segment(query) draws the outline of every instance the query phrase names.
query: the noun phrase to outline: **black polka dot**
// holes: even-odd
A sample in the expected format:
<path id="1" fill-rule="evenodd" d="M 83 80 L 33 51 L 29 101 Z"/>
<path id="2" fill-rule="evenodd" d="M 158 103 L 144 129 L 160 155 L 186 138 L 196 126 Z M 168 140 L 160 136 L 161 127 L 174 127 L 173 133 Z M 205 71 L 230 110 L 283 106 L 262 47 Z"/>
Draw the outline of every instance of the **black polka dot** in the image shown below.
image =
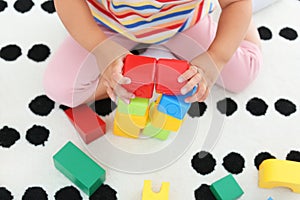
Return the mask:
<path id="1" fill-rule="evenodd" d="M 112 102 L 110 98 L 105 98 L 107 99 L 99 100 L 97 101 L 90 106 L 98 115 L 103 116 L 107 115 L 114 111 L 115 107 L 116 109 L 116 105 L 113 101 Z"/>
<path id="2" fill-rule="evenodd" d="M 285 116 L 289 116 L 294 113 L 296 112 L 296 105 L 292 102 L 286 99 L 279 99 L 275 104 L 275 109 L 281 114 Z"/>
<path id="3" fill-rule="evenodd" d="M 300 152 L 299 151 L 295 151 L 293 150 L 289 152 L 286 158 L 286 160 L 294 161 L 299 162 L 300 162 Z"/>
<path id="4" fill-rule="evenodd" d="M 4 11 L 8 6 L 7 2 L 2 0 L 0 0 L 0 12 Z"/>
<path id="5" fill-rule="evenodd" d="M 81 195 L 80 196 L 80 192 L 74 187 L 72 186 L 68 186 L 66 187 L 65 187 L 56 192 L 55 196 L 54 196 L 56 200 L 81 200 L 83 199 Z"/>
<path id="6" fill-rule="evenodd" d="M 148 44 L 141 44 L 143 43 L 136 45 L 130 52 L 135 55 L 139 55 L 143 53 L 148 49 L 150 45 Z"/>
<path id="7" fill-rule="evenodd" d="M 12 200 L 13 198 L 13 197 L 10 191 L 8 190 L 4 187 L 0 187 L 0 199 L 3 200 Z"/>
<path id="8" fill-rule="evenodd" d="M 195 197 L 196 200 L 216 200 L 216 199 L 210 189 L 210 186 L 206 184 L 202 184 L 199 188 L 196 189 L 194 193 Z"/>
<path id="9" fill-rule="evenodd" d="M 47 12 L 51 14 L 55 12 L 56 11 L 55 8 L 53 0 L 49 0 L 49 1 L 44 2 L 41 6 L 42 9 Z"/>
<path id="10" fill-rule="evenodd" d="M 247 105 L 246 106 L 247 111 L 249 111 L 252 115 L 257 116 L 261 116 L 266 114 L 268 107 L 268 106 L 262 99 L 255 97 L 248 101 Z"/>
<path id="11" fill-rule="evenodd" d="M 50 114 L 50 113 L 54 108 L 55 103 L 45 95 L 40 95 L 42 96 L 39 96 L 34 99 L 29 103 L 29 107 L 32 112 L 37 115 L 42 116 L 46 116 Z"/>
<path id="12" fill-rule="evenodd" d="M 262 152 L 260 153 L 255 157 L 254 162 L 255 165 L 258 170 L 260 165 L 264 160 L 270 159 L 274 159 L 275 157 L 269 153 L 267 152 Z"/>
<path id="13" fill-rule="evenodd" d="M 30 0 L 18 0 L 14 3 L 14 7 L 18 12 L 23 13 L 30 11 L 31 9 L 34 5 L 34 3 Z"/>
<path id="14" fill-rule="evenodd" d="M 14 45 L 8 45 L 2 48 L 1 47 L 0 53 L 0 57 L 5 60 L 8 61 L 13 61 L 15 60 L 22 55 L 22 52 L 20 47 L 16 45 L 12 44 Z"/>
<path id="15" fill-rule="evenodd" d="M 202 175 L 206 175 L 214 171 L 214 169 L 216 165 L 216 161 L 213 157 L 209 152 L 202 151 L 197 153 L 196 153 L 193 157 L 191 162 L 192 166 L 195 170 L 197 172 Z"/>
<path id="16" fill-rule="evenodd" d="M 297 39 L 298 35 L 296 31 L 294 29 L 287 27 L 282 29 L 281 29 L 279 33 L 280 36 L 288 40 L 294 41 L 293 40 Z"/>
<path id="17" fill-rule="evenodd" d="M 235 112 L 236 112 L 238 107 L 236 102 L 230 98 L 226 98 L 218 102 L 217 103 L 217 109 L 218 109 L 220 113 L 227 115 L 225 116 L 230 116 Z"/>
<path id="18" fill-rule="evenodd" d="M 117 192 L 108 185 L 104 184 L 102 184 L 89 199 L 92 200 L 117 200 L 117 195 L 116 197 Z"/>
<path id="19" fill-rule="evenodd" d="M 7 148 L 8 148 L 15 144 L 16 141 L 20 139 L 20 133 L 16 130 L 12 128 L 10 128 L 6 126 L 5 126 L 1 129 L 0 130 L 0 146 Z"/>
<path id="20" fill-rule="evenodd" d="M 29 129 L 28 129 L 26 133 L 26 137 L 27 141 L 36 146 L 41 145 L 45 146 L 45 143 L 48 139 L 50 132 L 47 128 L 43 127 L 44 126 L 32 125 L 34 126 Z"/>
<path id="21" fill-rule="evenodd" d="M 48 58 L 50 54 L 50 50 L 49 47 L 43 44 L 37 44 L 35 45 L 29 50 L 27 55 L 29 59 L 34 60 L 32 61 L 40 62 L 44 61 Z"/>
<path id="22" fill-rule="evenodd" d="M 46 192 L 43 188 L 39 187 L 31 187 L 27 189 L 24 194 L 22 198 L 22 200 L 47 200 L 48 198 L 48 196 Z"/>
<path id="23" fill-rule="evenodd" d="M 264 40 L 268 40 L 272 39 L 272 33 L 270 29 L 264 26 L 262 26 L 258 28 L 258 31 L 261 39 Z"/>
<path id="24" fill-rule="evenodd" d="M 243 170 L 245 166 L 245 160 L 240 154 L 233 152 L 224 157 L 223 162 L 223 164 L 222 164 L 227 171 L 233 174 L 238 174 L 242 173 Z"/>
<path id="25" fill-rule="evenodd" d="M 193 118 L 195 117 L 199 117 L 203 116 L 207 108 L 207 105 L 203 102 L 193 102 L 191 105 L 191 106 L 188 111 L 188 115 Z"/>

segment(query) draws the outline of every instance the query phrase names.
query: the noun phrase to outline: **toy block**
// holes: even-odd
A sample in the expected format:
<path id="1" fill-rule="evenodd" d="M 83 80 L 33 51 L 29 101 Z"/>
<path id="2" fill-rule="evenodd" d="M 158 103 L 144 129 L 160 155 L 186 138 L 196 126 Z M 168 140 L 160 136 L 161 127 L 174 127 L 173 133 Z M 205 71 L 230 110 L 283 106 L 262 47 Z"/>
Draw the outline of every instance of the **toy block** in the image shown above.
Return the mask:
<path id="1" fill-rule="evenodd" d="M 142 196 L 142 200 L 169 200 L 169 196 L 170 184 L 169 182 L 163 182 L 161 187 L 160 192 L 157 193 L 153 192 L 152 187 L 152 181 L 150 180 L 145 180 L 144 182 L 144 186 Z"/>
<path id="2" fill-rule="evenodd" d="M 178 131 L 182 124 L 182 122 L 183 120 L 178 119 L 161 112 L 157 109 L 158 105 L 154 103 L 152 103 L 150 107 L 150 115 L 149 113 L 151 124 L 155 127 L 161 129 L 177 132 L 175 131 Z"/>
<path id="3" fill-rule="evenodd" d="M 106 174 L 105 170 L 83 152 L 76 146 L 71 142 L 66 143 L 53 157 L 55 167 L 71 181 L 75 184 L 84 192 L 89 196 L 93 194 L 101 185 L 105 180 Z"/>
<path id="4" fill-rule="evenodd" d="M 140 133 L 140 129 L 138 128 L 133 131 L 129 133 L 125 132 L 123 129 L 119 128 L 117 124 L 114 121 L 113 130 L 113 134 L 117 136 L 128 138 L 134 139 L 138 138 Z"/>
<path id="5" fill-rule="evenodd" d="M 162 130 L 164 129 L 157 128 L 152 125 L 151 122 L 148 122 L 146 126 L 143 130 L 142 134 L 146 136 L 152 137 L 162 140 L 167 140 L 169 135 L 172 132 L 168 130 Z"/>
<path id="6" fill-rule="evenodd" d="M 171 95 L 180 95 L 181 93 L 181 88 L 188 82 L 186 81 L 182 82 L 184 83 L 179 83 L 177 79 L 182 74 L 187 70 L 189 69 L 189 64 L 188 62 L 183 60 L 169 59 L 159 59 L 157 63 L 156 70 L 156 92 L 159 93 Z"/>
<path id="7" fill-rule="evenodd" d="M 285 187 L 290 188 L 293 192 L 298 193 L 300 193 L 300 163 L 298 162 L 286 160 L 271 159 L 267 159 L 260 164 L 259 169 L 259 187 L 264 188 Z"/>
<path id="8" fill-rule="evenodd" d="M 120 98 L 118 101 L 118 108 L 119 113 L 131 114 L 133 115 L 144 116 L 149 106 L 149 99 L 145 98 L 141 98 L 135 97 L 137 98 L 131 99 L 129 104 L 124 103 Z"/>
<path id="9" fill-rule="evenodd" d="M 210 189 L 211 191 L 214 195 L 217 200 L 235 200 L 242 196 L 244 193 L 242 189 L 232 175 L 233 174 L 230 174 L 226 176 L 217 181 L 210 186 Z"/>
<path id="10" fill-rule="evenodd" d="M 155 68 L 156 60 L 157 59 L 148 57 L 142 56 L 133 55 L 129 54 L 131 55 L 127 55 L 124 61 L 123 72 L 123 76 L 127 77 L 131 79 L 131 83 L 129 84 L 123 84 L 122 86 L 130 92 L 135 94 L 136 97 L 147 98 L 151 98 L 153 94 L 154 86 L 154 82 L 156 67 Z"/>
<path id="11" fill-rule="evenodd" d="M 191 103 L 186 103 L 185 100 L 188 97 L 193 95 L 196 91 L 196 87 L 194 87 L 194 89 L 187 93 L 188 94 L 175 96 L 173 95 L 166 95 L 164 94 L 162 95 L 158 105 L 158 109 L 159 111 L 176 118 L 179 119 L 183 119 L 186 114 L 188 111 L 191 105 Z"/>
<path id="12" fill-rule="evenodd" d="M 115 114 L 115 121 L 120 128 L 124 128 L 124 130 L 130 130 L 135 128 L 133 127 L 139 127 L 137 128 L 142 129 L 146 126 L 148 119 L 149 113 L 149 109 L 147 109 L 145 114 L 144 115 L 144 116 L 133 115 L 121 113 L 117 110 Z"/>
<path id="13" fill-rule="evenodd" d="M 64 110 L 65 114 L 67 115 L 71 122 L 74 126 L 85 143 L 88 144 L 93 141 L 105 134 L 106 130 L 106 124 L 90 107 L 85 104 L 84 104 L 74 108 L 69 108 Z"/>
<path id="14" fill-rule="evenodd" d="M 266 200 L 274 200 L 272 199 L 274 198 L 270 197 Z"/>

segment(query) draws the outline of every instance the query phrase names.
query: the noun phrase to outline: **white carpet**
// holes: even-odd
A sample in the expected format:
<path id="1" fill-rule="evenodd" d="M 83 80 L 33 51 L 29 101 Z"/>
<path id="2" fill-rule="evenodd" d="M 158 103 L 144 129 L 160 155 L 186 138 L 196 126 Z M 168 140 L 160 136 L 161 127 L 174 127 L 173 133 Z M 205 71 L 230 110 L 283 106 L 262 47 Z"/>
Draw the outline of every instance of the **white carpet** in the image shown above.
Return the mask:
<path id="1" fill-rule="evenodd" d="M 43 73 L 50 58 L 44 61 L 38 62 L 28 58 L 27 53 L 34 45 L 41 44 L 48 46 L 53 54 L 67 34 L 56 14 L 49 14 L 41 8 L 42 1 L 34 1 L 35 4 L 29 12 L 20 13 L 14 7 L 15 1 L 8 1 L 8 7 L 0 13 L 0 48 L 2 52 L 0 60 L 0 102 L 0 128 L 3 134 L 6 126 L 17 130 L 20 134 L 20 139 L 9 147 L 2 147 L 4 142 L 0 140 L 0 187 L 4 187 L 11 192 L 14 199 L 21 199 L 27 189 L 36 186 L 42 188 L 48 195 L 48 199 L 54 199 L 55 194 L 62 188 L 73 184 L 55 169 L 51 157 L 68 141 L 72 141 L 84 151 L 89 152 L 96 158 L 100 158 L 100 164 L 106 169 L 107 177 L 106 183 L 116 190 L 118 199 L 123 200 L 140 200 L 144 179 L 153 179 L 156 189 L 162 182 L 167 181 L 171 183 L 170 200 L 196 199 L 194 191 L 203 184 L 210 184 L 229 173 L 222 165 L 224 157 L 232 152 L 239 153 L 245 160 L 245 167 L 242 172 L 234 176 L 240 184 L 245 193 L 241 199 L 250 200 L 264 200 L 270 197 L 276 200 L 293 200 L 300 199 L 300 195 L 283 188 L 271 189 L 262 189 L 258 187 L 258 172 L 254 164 L 255 157 L 262 152 L 268 152 L 279 159 L 286 159 L 287 154 L 292 150 L 300 151 L 300 139 L 299 114 L 298 110 L 287 117 L 281 114 L 275 109 L 275 102 L 280 99 L 286 99 L 295 104 L 298 109 L 300 101 L 299 87 L 300 83 L 300 58 L 299 54 L 300 46 L 299 38 L 290 41 L 279 34 L 281 30 L 287 27 L 299 33 L 300 0 L 283 0 L 255 14 L 255 21 L 258 27 L 264 26 L 272 32 L 272 39 L 262 40 L 264 63 L 258 78 L 247 90 L 240 94 L 223 93 L 222 89 L 215 87 L 213 91 L 213 96 L 206 101 L 207 109 L 202 117 L 188 117 L 179 133 L 174 135 L 166 142 L 152 140 L 139 142 L 126 139 L 113 137 L 111 131 L 112 114 L 104 118 L 108 125 L 108 132 L 106 138 L 121 149 L 136 155 L 137 151 L 146 154 L 137 160 L 129 161 L 130 165 L 123 166 L 123 171 L 148 171 L 154 168 L 150 165 L 155 162 L 155 154 L 158 163 L 168 164 L 175 161 L 167 167 L 151 173 L 135 174 L 117 171 L 105 165 L 111 161 L 114 168 L 121 170 L 118 166 L 124 158 L 114 154 L 108 150 L 105 152 L 109 157 L 99 155 L 106 147 L 97 145 L 97 141 L 88 146 L 82 143 L 73 127 L 57 104 L 48 116 L 38 116 L 31 111 L 27 105 L 36 97 L 44 94 L 42 83 Z M 217 162 L 215 170 L 207 175 L 202 175 L 196 172 L 191 165 L 191 161 L 194 155 L 204 146 L 205 150 L 209 150 Z M 49 137 L 43 145 L 33 145 L 26 138 L 26 132 L 35 125 L 42 126 L 50 131 Z M 255 97 L 263 100 L 268 106 L 265 115 L 255 116 L 246 109 L 246 104 Z M 231 98 L 237 105 L 237 109 L 231 116 L 226 116 L 220 113 L 217 108 L 217 103 L 226 97 Z M 8 61 L 4 58 L 3 48 L 14 44 L 21 48 L 22 54 L 16 60 Z M 166 148 L 170 148 L 166 154 L 157 154 L 157 151 L 162 151 Z M 87 195 L 81 192 L 82 199 L 88 199 Z M 221 132 L 217 132 L 219 125 L 223 125 Z M 194 131 L 197 136 L 193 142 L 192 138 Z M 237 163 L 233 162 L 230 167 L 235 168 Z M 173 160 L 181 154 L 184 155 L 177 160 Z M 211 135 L 207 136 L 208 130 L 212 130 Z M 161 168 L 163 166 L 159 164 L 155 168 Z M 177 141 L 177 147 L 172 141 Z M 214 140 L 215 135 L 219 140 Z M 144 168 L 139 168 L 142 163 Z M 179 146 L 183 148 L 177 151 Z M 147 161 L 147 155 L 151 155 Z M 15 54 L 10 51 L 9 55 Z M 189 145 L 192 140 L 193 144 Z"/>

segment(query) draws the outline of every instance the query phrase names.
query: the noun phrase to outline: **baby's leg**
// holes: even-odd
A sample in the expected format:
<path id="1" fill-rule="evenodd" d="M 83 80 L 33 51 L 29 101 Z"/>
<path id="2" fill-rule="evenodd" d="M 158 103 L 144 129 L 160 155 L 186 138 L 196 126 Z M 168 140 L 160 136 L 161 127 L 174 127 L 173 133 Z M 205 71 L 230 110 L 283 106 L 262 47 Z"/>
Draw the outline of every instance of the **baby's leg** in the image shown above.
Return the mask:
<path id="1" fill-rule="evenodd" d="M 257 30 L 252 22 L 244 41 L 241 42 L 240 46 L 229 61 L 224 67 L 217 82 L 217 84 L 222 86 L 226 89 L 232 92 L 240 92 L 248 86 L 256 77 L 258 72 L 261 65 L 262 57 L 260 47 L 260 42 Z M 174 37 L 164 44 L 171 52 L 184 59 L 191 61 L 193 58 L 207 50 L 210 45 L 215 37 L 217 26 L 213 21 L 210 15 L 207 16 L 193 27 Z"/>
<path id="2" fill-rule="evenodd" d="M 108 97 L 105 88 L 101 79 L 100 74 L 95 57 L 85 49 L 78 44 L 70 35 L 58 49 L 52 57 L 44 75 L 44 88 L 46 93 L 50 98 L 59 103 L 71 107 L 75 107 L 81 104 Z M 117 37 L 113 37 L 113 40 L 119 43 L 129 50 L 137 44 L 123 37 L 119 36 Z M 116 33 L 112 32 L 103 28 L 108 36 L 112 36 Z"/>

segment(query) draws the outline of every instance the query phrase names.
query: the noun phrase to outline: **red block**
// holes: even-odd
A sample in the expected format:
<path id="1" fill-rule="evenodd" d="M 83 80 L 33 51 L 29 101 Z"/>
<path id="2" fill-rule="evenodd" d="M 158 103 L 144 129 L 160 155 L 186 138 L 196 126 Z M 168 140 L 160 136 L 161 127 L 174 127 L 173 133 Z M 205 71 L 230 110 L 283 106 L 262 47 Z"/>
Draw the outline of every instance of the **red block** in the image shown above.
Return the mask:
<path id="1" fill-rule="evenodd" d="M 81 137 L 84 141 L 87 145 L 88 144 L 93 141 L 105 134 L 106 130 L 106 125 L 104 121 L 88 106 L 85 104 L 75 108 L 71 108 L 67 109 L 64 111 L 76 129 L 79 133 Z"/>
<path id="2" fill-rule="evenodd" d="M 155 69 L 156 60 L 157 59 L 143 56 L 130 55 L 127 55 L 124 62 L 123 71 L 123 76 L 128 77 L 131 79 L 131 84 L 127 84 L 121 85 L 130 92 L 135 94 L 136 97 L 147 98 L 151 98 L 153 94 L 154 87 Z"/>
<path id="3" fill-rule="evenodd" d="M 180 89 L 187 83 L 187 81 L 180 83 L 177 81 L 178 77 L 182 74 L 188 69 L 189 69 L 189 64 L 188 62 L 183 60 L 169 59 L 159 59 L 157 63 L 156 70 L 156 92 L 159 93 L 170 95 L 181 95 Z"/>

